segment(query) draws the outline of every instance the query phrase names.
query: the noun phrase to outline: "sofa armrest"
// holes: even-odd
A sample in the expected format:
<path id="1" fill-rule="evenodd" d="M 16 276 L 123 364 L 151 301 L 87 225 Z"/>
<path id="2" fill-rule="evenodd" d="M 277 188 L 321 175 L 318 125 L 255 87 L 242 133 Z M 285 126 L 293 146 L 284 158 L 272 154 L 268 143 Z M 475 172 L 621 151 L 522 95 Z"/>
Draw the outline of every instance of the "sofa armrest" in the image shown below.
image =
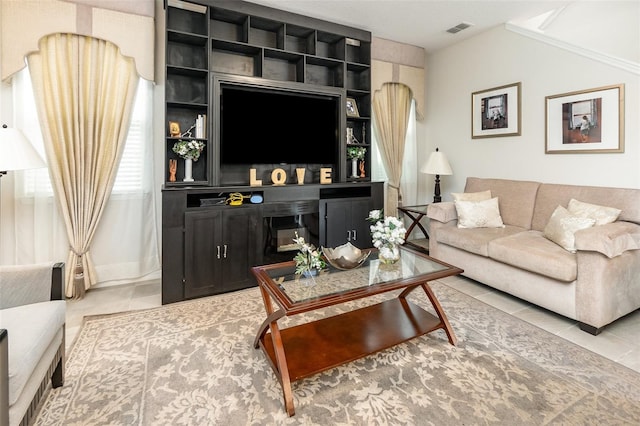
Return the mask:
<path id="1" fill-rule="evenodd" d="M 640 225 L 630 222 L 619 221 L 609 224 L 596 226 L 575 232 L 575 244 L 578 251 L 595 251 L 603 254 L 609 258 L 616 257 L 627 251 L 640 249 Z"/>
<path id="2" fill-rule="evenodd" d="M 42 263 L 40 264 L 0 266 L 0 309 L 5 309 L 13 307 L 53 300 L 64 300 L 63 284 L 64 280 L 64 263 Z"/>
<path id="3" fill-rule="evenodd" d="M 446 223 L 457 219 L 457 212 L 455 206 L 453 202 L 440 202 L 427 205 L 427 217 L 431 219 L 439 222 Z"/>

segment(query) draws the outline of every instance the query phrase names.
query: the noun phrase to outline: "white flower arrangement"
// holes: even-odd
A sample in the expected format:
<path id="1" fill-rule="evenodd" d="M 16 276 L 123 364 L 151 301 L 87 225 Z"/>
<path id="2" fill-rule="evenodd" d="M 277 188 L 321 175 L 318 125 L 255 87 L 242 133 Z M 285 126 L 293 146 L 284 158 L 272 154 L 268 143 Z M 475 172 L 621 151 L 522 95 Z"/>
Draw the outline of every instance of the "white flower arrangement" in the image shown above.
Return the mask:
<path id="1" fill-rule="evenodd" d="M 317 249 L 313 244 L 308 244 L 303 237 L 299 237 L 296 231 L 294 240 L 293 241 L 300 246 L 300 250 L 293 259 L 296 263 L 296 268 L 295 273 L 300 274 L 315 269 L 319 271 L 327 267 L 322 255 L 321 251 Z"/>
<path id="2" fill-rule="evenodd" d="M 205 146 L 204 142 L 197 140 L 184 140 L 180 139 L 174 144 L 172 149 L 174 153 L 175 153 L 183 159 L 197 161 L 199 157 Z"/>
<path id="3" fill-rule="evenodd" d="M 380 254 L 384 256 L 383 250 L 387 249 L 391 249 L 395 246 L 403 244 L 406 231 L 403 223 L 399 218 L 391 216 L 384 216 L 382 210 L 371 210 L 367 219 L 372 223 L 370 230 L 374 246 L 380 250 Z"/>
<path id="4" fill-rule="evenodd" d="M 361 160 L 365 158 L 366 151 L 367 151 L 365 147 L 359 147 L 353 146 L 347 148 L 347 155 L 348 159 L 357 159 Z"/>

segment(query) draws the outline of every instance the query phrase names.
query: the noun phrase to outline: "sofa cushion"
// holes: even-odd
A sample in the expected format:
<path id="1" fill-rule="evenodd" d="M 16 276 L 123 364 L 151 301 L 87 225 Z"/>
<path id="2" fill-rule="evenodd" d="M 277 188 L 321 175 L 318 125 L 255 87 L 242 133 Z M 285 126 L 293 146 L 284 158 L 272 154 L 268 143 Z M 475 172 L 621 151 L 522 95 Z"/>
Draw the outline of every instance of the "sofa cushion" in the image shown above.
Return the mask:
<path id="1" fill-rule="evenodd" d="M 555 279 L 566 282 L 571 282 L 577 279 L 577 260 L 576 255 L 567 251 L 544 237 L 540 231 L 526 231 L 490 241 L 488 247 L 489 257 L 497 261 Z"/>
<path id="2" fill-rule="evenodd" d="M 576 252 L 575 243 L 575 239 L 574 235 L 576 231 L 592 227 L 595 223 L 594 219 L 572 215 L 568 210 L 561 206 L 557 206 L 544 230 L 543 235 L 550 240 L 564 248 L 566 250 L 572 252 Z"/>
<path id="3" fill-rule="evenodd" d="M 451 193 L 451 194 L 454 201 L 478 201 L 487 200 L 492 198 L 490 189 L 485 191 L 477 192 Z"/>
<path id="4" fill-rule="evenodd" d="M 0 314 L 0 328 L 7 328 L 9 347 L 9 404 L 13 405 L 20 395 L 32 372 L 55 337 L 65 322 L 65 301 L 57 300 L 20 306 L 2 310 Z"/>
<path id="5" fill-rule="evenodd" d="M 488 228 L 505 227 L 500 214 L 498 200 L 496 197 L 491 199 L 479 201 L 454 201 L 458 218 L 457 226 L 460 228 Z"/>
<path id="6" fill-rule="evenodd" d="M 595 225 L 602 225 L 612 223 L 616 221 L 622 211 L 616 208 L 603 206 L 582 202 L 572 198 L 569 202 L 567 209 L 571 214 L 582 217 L 594 219 L 595 221 Z"/>
<path id="7" fill-rule="evenodd" d="M 524 232 L 522 228 L 507 225 L 502 228 L 481 228 L 469 229 L 450 226 L 436 229 L 433 236 L 438 242 L 464 250 L 481 256 L 488 257 L 488 244 L 493 240 L 501 238 L 517 233 Z"/>
<path id="8" fill-rule="evenodd" d="M 640 224 L 640 191 L 636 189 L 630 189 L 552 184 L 541 184 L 538 193 L 535 206 L 531 229 L 542 231 L 546 225 L 553 212 L 558 205 L 567 206 L 572 198 L 588 203 L 612 207 L 622 210 L 617 220 L 632 222 Z M 507 223 L 503 211 L 503 220 Z"/>

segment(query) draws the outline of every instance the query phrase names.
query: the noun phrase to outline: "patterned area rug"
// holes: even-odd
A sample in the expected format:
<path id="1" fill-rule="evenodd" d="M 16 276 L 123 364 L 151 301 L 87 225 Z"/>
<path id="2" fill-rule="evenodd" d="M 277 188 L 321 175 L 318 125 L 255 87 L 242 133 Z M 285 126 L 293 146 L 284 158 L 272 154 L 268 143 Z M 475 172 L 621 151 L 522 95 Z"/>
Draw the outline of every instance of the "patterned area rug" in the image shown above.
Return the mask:
<path id="1" fill-rule="evenodd" d="M 431 284 L 447 314 L 460 342 L 452 347 L 441 330 L 293 384 L 296 416 L 286 417 L 281 389 L 262 352 L 252 347 L 254 335 L 265 315 L 258 288 L 140 311 L 87 319 L 68 357 L 65 386 L 50 391 L 37 419 L 36 425 L 397 425 L 465 425 L 488 424 L 530 425 L 609 425 L 640 424 L 640 374 L 484 304 L 438 282 Z M 282 327 L 330 315 L 394 296 L 389 294 L 337 307 L 281 320 Z M 431 306 L 422 291 L 409 298 L 424 307 Z"/>

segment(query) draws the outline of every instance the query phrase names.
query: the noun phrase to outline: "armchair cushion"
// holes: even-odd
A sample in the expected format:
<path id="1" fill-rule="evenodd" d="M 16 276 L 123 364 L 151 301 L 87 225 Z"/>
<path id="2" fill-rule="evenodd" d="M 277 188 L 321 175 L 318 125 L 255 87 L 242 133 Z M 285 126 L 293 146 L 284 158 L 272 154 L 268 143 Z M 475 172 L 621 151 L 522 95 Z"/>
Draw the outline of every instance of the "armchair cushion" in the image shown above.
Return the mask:
<path id="1" fill-rule="evenodd" d="M 36 366 L 40 361 L 49 346 L 65 323 L 65 301 L 54 301 L 30 304 L 2 310 L 0 317 L 0 328 L 7 329 L 10 347 L 9 354 L 9 406 L 15 403 Z M 63 336 L 59 336 L 60 342 Z"/>
<path id="2" fill-rule="evenodd" d="M 2 282 L 0 286 L 0 309 L 4 309 L 34 303 L 43 302 L 51 300 L 52 263 L 44 264 L 18 265 L 4 266 L 0 266 L 0 273 L 2 277 Z"/>

